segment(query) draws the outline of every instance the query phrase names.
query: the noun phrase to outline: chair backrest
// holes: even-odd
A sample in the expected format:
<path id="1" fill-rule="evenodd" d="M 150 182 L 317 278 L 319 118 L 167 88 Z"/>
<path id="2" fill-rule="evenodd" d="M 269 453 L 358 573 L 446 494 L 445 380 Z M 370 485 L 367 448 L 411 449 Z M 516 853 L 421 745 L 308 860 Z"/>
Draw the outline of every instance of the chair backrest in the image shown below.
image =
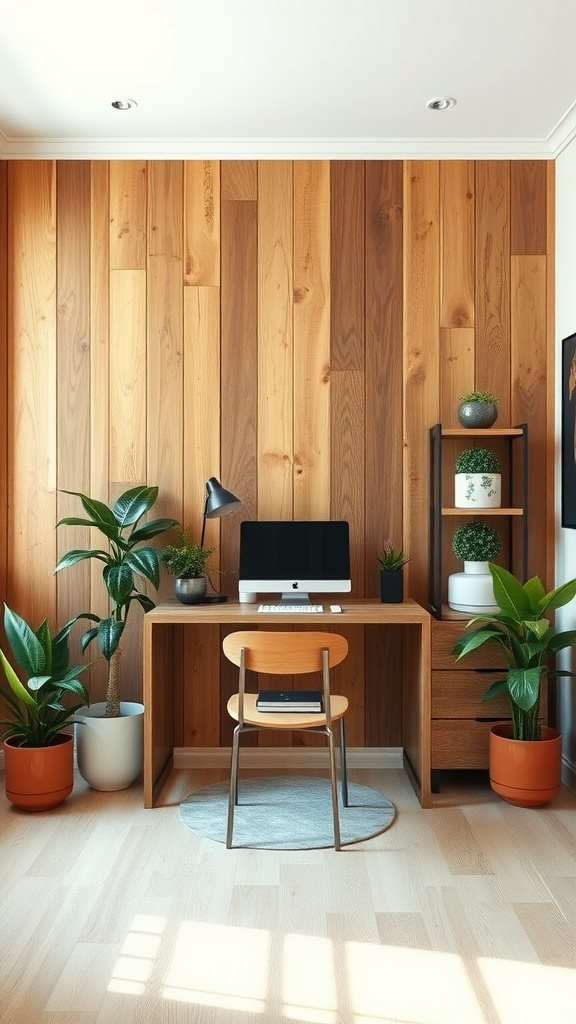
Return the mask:
<path id="1" fill-rule="evenodd" d="M 339 664 L 348 654 L 348 643 L 345 637 L 336 633 L 312 631 L 300 632 L 294 631 L 276 632 L 249 630 L 233 632 L 223 639 L 223 650 L 227 658 L 236 665 L 240 666 L 241 650 L 245 649 L 245 668 L 257 672 L 273 674 L 295 674 L 322 671 L 322 650 L 327 648 L 329 668 Z"/>

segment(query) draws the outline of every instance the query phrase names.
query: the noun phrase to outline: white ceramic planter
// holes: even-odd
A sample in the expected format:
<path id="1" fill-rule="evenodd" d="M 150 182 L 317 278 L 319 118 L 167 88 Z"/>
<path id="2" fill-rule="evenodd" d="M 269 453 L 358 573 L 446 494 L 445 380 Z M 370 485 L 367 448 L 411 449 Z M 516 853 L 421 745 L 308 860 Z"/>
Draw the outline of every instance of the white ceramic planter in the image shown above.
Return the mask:
<path id="1" fill-rule="evenodd" d="M 455 478 L 455 507 L 460 508 L 472 507 L 479 508 L 501 508 L 501 473 L 456 473 Z"/>
<path id="2" fill-rule="evenodd" d="M 122 717 L 116 718 L 104 718 L 105 702 L 80 709 L 75 716 L 75 726 L 78 768 L 82 777 L 92 788 L 102 791 L 114 791 L 128 788 L 138 777 L 142 769 L 143 759 L 143 725 L 144 707 L 141 703 L 121 702 Z"/>
<path id="3" fill-rule="evenodd" d="M 456 573 L 449 576 L 448 581 L 448 605 L 455 610 L 475 614 L 498 612 L 499 608 L 495 601 L 493 587 L 493 580 L 489 570 L 487 561 L 477 562 L 470 562 L 464 561 L 464 572 Z"/>

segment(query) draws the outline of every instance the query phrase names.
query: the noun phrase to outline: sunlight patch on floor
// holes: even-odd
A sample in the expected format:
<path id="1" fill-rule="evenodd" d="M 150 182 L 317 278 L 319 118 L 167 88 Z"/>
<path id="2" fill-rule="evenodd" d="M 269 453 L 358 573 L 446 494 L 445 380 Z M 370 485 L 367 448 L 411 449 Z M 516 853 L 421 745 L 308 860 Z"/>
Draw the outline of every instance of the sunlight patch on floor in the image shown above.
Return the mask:
<path id="1" fill-rule="evenodd" d="M 180 926 L 172 959 L 165 981 L 164 998 L 261 1014 L 265 1006 L 271 937 L 268 931 L 199 922 L 183 922 Z"/>
<path id="2" fill-rule="evenodd" d="M 114 967 L 107 991 L 140 996 L 144 992 L 160 947 L 163 932 L 166 924 L 165 919 L 146 915 L 137 915 L 133 921 L 131 929 L 123 943 L 121 954 Z"/>
<path id="3" fill-rule="evenodd" d="M 336 1013 L 338 1002 L 336 980 L 334 970 L 334 956 L 332 942 L 327 938 L 298 935 L 287 935 L 284 940 L 283 948 L 282 981 L 283 1013 L 286 1017 L 309 1024 L 337 1024 L 338 1018 Z"/>
<path id="4" fill-rule="evenodd" d="M 485 1024 L 485 1019 L 461 959 L 458 955 L 446 953 L 354 942 L 348 942 L 346 946 L 347 977 L 354 1024 L 361 1024 L 365 1021 L 409 1021 L 413 1024 L 465 1024 Z"/>
<path id="5" fill-rule="evenodd" d="M 573 1024 L 576 1020 L 576 969 L 550 966 L 536 962 L 532 963 L 490 958 L 479 958 L 479 966 L 502 1024 L 542 1024 L 547 1021 L 556 1024 Z M 576 951 L 572 951 L 576 965 Z"/>

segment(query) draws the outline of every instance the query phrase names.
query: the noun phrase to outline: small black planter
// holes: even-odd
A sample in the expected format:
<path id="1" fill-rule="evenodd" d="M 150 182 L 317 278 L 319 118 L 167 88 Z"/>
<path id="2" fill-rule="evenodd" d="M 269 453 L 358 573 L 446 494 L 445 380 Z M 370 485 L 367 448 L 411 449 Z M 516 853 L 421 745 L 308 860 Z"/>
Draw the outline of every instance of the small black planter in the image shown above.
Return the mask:
<path id="1" fill-rule="evenodd" d="M 380 570 L 380 581 L 381 603 L 401 603 L 403 600 L 403 569 L 393 571 Z"/>

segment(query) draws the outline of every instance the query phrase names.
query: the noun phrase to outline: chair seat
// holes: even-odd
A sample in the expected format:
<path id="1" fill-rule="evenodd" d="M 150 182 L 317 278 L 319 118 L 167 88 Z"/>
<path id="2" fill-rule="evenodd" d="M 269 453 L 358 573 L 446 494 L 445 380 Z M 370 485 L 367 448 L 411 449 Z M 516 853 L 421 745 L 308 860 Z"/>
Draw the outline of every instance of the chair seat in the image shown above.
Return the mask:
<path id="1" fill-rule="evenodd" d="M 256 710 L 256 702 L 257 694 L 244 693 L 244 722 L 251 725 L 273 726 L 278 729 L 294 729 L 320 727 L 324 727 L 326 723 L 326 717 L 324 713 L 288 712 L 261 712 Z M 331 695 L 330 700 L 330 705 L 332 721 L 340 720 L 348 708 L 348 700 L 345 696 Z M 238 721 L 238 707 L 239 693 L 230 696 L 227 707 L 228 712 L 233 719 Z"/>

